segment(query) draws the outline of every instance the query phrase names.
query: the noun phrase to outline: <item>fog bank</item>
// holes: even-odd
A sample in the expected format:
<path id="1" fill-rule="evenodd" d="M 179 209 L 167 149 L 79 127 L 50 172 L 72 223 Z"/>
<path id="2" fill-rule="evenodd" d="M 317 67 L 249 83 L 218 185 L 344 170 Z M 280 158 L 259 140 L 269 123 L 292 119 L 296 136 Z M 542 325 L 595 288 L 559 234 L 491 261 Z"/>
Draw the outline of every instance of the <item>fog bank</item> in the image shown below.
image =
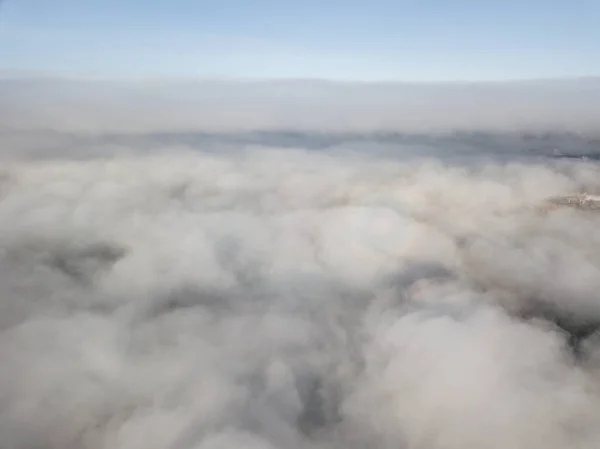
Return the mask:
<path id="1" fill-rule="evenodd" d="M 600 339 L 600 213 L 571 207 L 541 208 L 547 198 L 581 192 L 600 193 L 600 166 L 595 158 L 597 143 L 591 138 L 571 135 L 525 136 L 475 133 L 479 123 L 511 128 L 517 125 L 492 117 L 509 117 L 482 107 L 483 118 L 467 134 L 378 137 L 359 131 L 379 122 L 363 109 L 346 122 L 312 116 L 282 115 L 299 129 L 313 122 L 340 129 L 340 135 L 244 133 L 267 116 L 239 115 L 237 108 L 194 122 L 200 127 L 232 126 L 233 134 L 171 132 L 170 109 L 152 108 L 116 94 L 128 107 L 114 116 L 94 107 L 71 116 L 48 98 L 66 94 L 51 88 L 43 110 L 40 91 L 14 90 L 14 107 L 20 106 L 23 116 L 4 115 L 0 181 L 0 447 L 10 449 L 310 449 L 436 449 L 525 448 L 532 449 L 597 448 L 600 444 Z M 432 127 L 471 121 L 465 111 L 426 119 Z M 584 123 L 557 107 L 544 116 L 558 120 L 565 113 L 578 125 Z M 78 93 L 100 102 L 93 86 Z M 373 109 L 399 124 L 405 118 Z M 456 99 L 464 105 L 477 96 Z M 273 130 L 285 122 L 270 121 Z"/>
<path id="2" fill-rule="evenodd" d="M 347 83 L 312 80 L 251 81 L 139 80 L 120 81 L 38 77 L 12 77 L 7 73 L 0 77 L 0 122 L 3 128 L 98 132 L 196 131 L 285 130 L 353 132 L 390 131 L 407 132 L 494 131 L 577 132 L 598 134 L 600 85 L 599 79 L 465 83 Z"/>

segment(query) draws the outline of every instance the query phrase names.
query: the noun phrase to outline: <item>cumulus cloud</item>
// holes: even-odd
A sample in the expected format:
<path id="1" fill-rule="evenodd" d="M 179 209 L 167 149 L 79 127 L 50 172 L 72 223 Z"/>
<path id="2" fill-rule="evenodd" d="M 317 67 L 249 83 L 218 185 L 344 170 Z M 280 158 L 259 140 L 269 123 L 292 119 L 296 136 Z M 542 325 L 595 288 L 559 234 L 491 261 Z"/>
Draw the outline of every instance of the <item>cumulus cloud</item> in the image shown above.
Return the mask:
<path id="1" fill-rule="evenodd" d="M 102 114 L 93 124 L 94 136 L 65 131 L 56 124 L 65 117 L 59 114 L 40 135 L 35 121 L 4 142 L 0 194 L 0 446 L 13 449 L 37 447 L 68 449 L 395 448 L 596 448 L 600 442 L 599 347 L 595 332 L 600 324 L 600 214 L 575 208 L 539 209 L 545 198 L 581 191 L 600 192 L 600 168 L 594 160 L 554 159 L 554 150 L 593 153 L 593 140 L 572 136 L 533 138 L 472 134 L 402 140 L 361 134 L 350 139 L 303 132 L 282 149 L 283 134 L 211 134 L 191 143 L 185 134 L 166 135 L 150 121 L 143 137 L 125 134 L 116 139 Z M 138 126 L 133 118 L 122 127 Z M 344 133 L 358 132 L 350 124 Z"/>

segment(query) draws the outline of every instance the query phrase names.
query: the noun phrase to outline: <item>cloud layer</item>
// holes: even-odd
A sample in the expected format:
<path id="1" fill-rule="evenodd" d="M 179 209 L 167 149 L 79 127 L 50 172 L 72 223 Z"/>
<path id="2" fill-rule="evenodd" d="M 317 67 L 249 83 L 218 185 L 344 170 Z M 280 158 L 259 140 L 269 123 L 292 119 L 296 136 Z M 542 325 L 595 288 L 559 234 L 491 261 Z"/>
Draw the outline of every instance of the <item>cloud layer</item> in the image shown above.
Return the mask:
<path id="1" fill-rule="evenodd" d="M 29 157 L 16 159 L 18 142 L 4 140 L 0 195 L 0 447 L 14 449 L 41 447 L 52 449 L 417 448 L 431 449 L 510 448 L 596 448 L 600 443 L 599 347 L 595 331 L 600 322 L 600 214 L 565 207 L 545 212 L 538 207 L 548 197 L 581 191 L 600 192 L 600 166 L 593 160 L 547 158 L 553 149 L 525 159 L 523 141 L 509 135 L 456 137 L 463 140 L 379 141 L 372 137 L 311 148 L 315 134 L 299 134 L 288 148 L 247 143 L 223 135 L 215 142 L 176 146 L 155 136 L 162 131 L 149 121 L 145 136 L 120 135 L 115 152 L 100 138 L 114 132 L 102 117 L 93 122 L 94 137 L 68 133 L 58 126 L 62 111 L 44 133 L 23 132 Z M 582 144 L 575 135 L 554 141 L 561 152 Z"/>
<path id="2" fill-rule="evenodd" d="M 387 83 L 336 83 L 324 81 L 132 81 L 72 80 L 46 77 L 16 78 L 6 75 L 0 79 L 0 117 L 3 127 L 29 130 L 35 128 L 69 131 L 104 132 L 281 130 L 356 132 L 389 131 L 410 132 L 445 132 L 458 130 L 503 131 L 571 131 L 597 134 L 600 111 L 597 100 L 600 95 L 600 79 L 489 83 L 417 84 Z"/>

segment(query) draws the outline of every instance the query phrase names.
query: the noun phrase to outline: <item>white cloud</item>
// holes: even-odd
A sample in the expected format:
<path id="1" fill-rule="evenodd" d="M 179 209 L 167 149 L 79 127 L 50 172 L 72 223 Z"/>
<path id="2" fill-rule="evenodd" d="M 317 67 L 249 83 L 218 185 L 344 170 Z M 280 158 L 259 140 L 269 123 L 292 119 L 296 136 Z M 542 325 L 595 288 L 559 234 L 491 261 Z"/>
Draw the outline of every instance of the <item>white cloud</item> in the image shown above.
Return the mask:
<path id="1" fill-rule="evenodd" d="M 595 423 L 598 398 L 587 390 L 596 377 L 594 368 L 573 365 L 566 352 L 565 337 L 553 326 L 522 322 L 511 314 L 529 309 L 531 299 L 560 305 L 558 309 L 600 318 L 595 293 L 600 286 L 600 266 L 593 256 L 600 239 L 594 217 L 574 212 L 542 216 L 527 208 L 551 194 L 567 192 L 591 178 L 585 173 L 595 168 L 582 165 L 569 175 L 548 167 L 491 167 L 469 174 L 461 169 L 423 163 L 398 163 L 289 152 L 256 152 L 251 159 L 207 155 L 119 159 L 103 162 L 18 164 L 6 169 L 0 213 L 2 257 L 2 338 L 0 357 L 5 368 L 0 385 L 5 411 L 0 420 L 3 437 L 15 447 L 33 443 L 54 447 L 199 447 L 212 444 L 240 444 L 248 438 L 265 447 L 421 445 L 425 447 L 502 447 L 526 444 L 530 447 L 592 446 L 598 442 Z M 324 404 L 305 416 L 313 382 L 323 382 Z M 301 431 L 324 425 L 313 444 Z M 578 430 L 566 430 L 575 421 Z"/>
<path id="2" fill-rule="evenodd" d="M 0 444 L 4 447 L 88 448 L 399 448 L 596 448 L 599 443 L 598 346 L 595 335 L 578 342 L 600 323 L 600 233 L 595 212 L 564 208 L 544 213 L 536 208 L 545 198 L 581 190 L 600 192 L 599 166 L 594 162 L 520 158 L 519 142 L 506 135 L 482 137 L 463 152 L 464 141 L 432 138 L 430 144 L 381 144 L 366 136 L 360 144 L 337 143 L 331 150 L 308 150 L 313 134 L 301 134 L 296 148 L 247 146 L 242 140 L 174 149 L 153 137 L 119 141 L 117 150 L 101 140 L 108 132 L 135 127 L 94 111 L 76 126 L 59 114 L 45 135 L 28 131 L 3 141 L 3 156 L 25 148 L 30 158 L 5 158 L 0 174 Z M 65 133 L 67 125 L 79 130 L 84 121 L 96 136 Z M 155 131 L 155 117 L 136 124 L 138 130 Z M 227 123 L 237 130 L 253 123 L 239 116 Z M 288 99 L 302 92 L 271 84 Z M 318 84 L 319 88 L 336 90 L 341 105 L 345 87 Z M 403 157 L 430 148 L 425 159 Z M 362 129 L 357 115 L 345 130 Z M 566 152 L 574 137 L 556 141 Z M 147 113 L 142 101 L 127 106 Z M 27 129 L 37 128 L 41 122 L 29 121 Z"/>

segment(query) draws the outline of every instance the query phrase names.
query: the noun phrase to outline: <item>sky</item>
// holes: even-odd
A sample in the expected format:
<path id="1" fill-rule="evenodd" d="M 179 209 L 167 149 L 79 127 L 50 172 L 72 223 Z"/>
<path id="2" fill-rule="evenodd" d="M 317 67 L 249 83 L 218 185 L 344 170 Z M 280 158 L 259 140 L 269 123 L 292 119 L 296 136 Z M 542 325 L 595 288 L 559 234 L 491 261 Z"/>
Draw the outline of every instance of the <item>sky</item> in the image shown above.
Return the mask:
<path id="1" fill-rule="evenodd" d="M 0 69 L 12 71 L 41 71 L 113 77 L 319 78 L 349 80 L 439 81 L 444 80 L 493 80 L 600 76 L 600 3 L 596 0 L 524 0 L 483 1 L 469 0 L 305 0 L 301 1 L 271 0 L 126 0 L 0 0 Z"/>

